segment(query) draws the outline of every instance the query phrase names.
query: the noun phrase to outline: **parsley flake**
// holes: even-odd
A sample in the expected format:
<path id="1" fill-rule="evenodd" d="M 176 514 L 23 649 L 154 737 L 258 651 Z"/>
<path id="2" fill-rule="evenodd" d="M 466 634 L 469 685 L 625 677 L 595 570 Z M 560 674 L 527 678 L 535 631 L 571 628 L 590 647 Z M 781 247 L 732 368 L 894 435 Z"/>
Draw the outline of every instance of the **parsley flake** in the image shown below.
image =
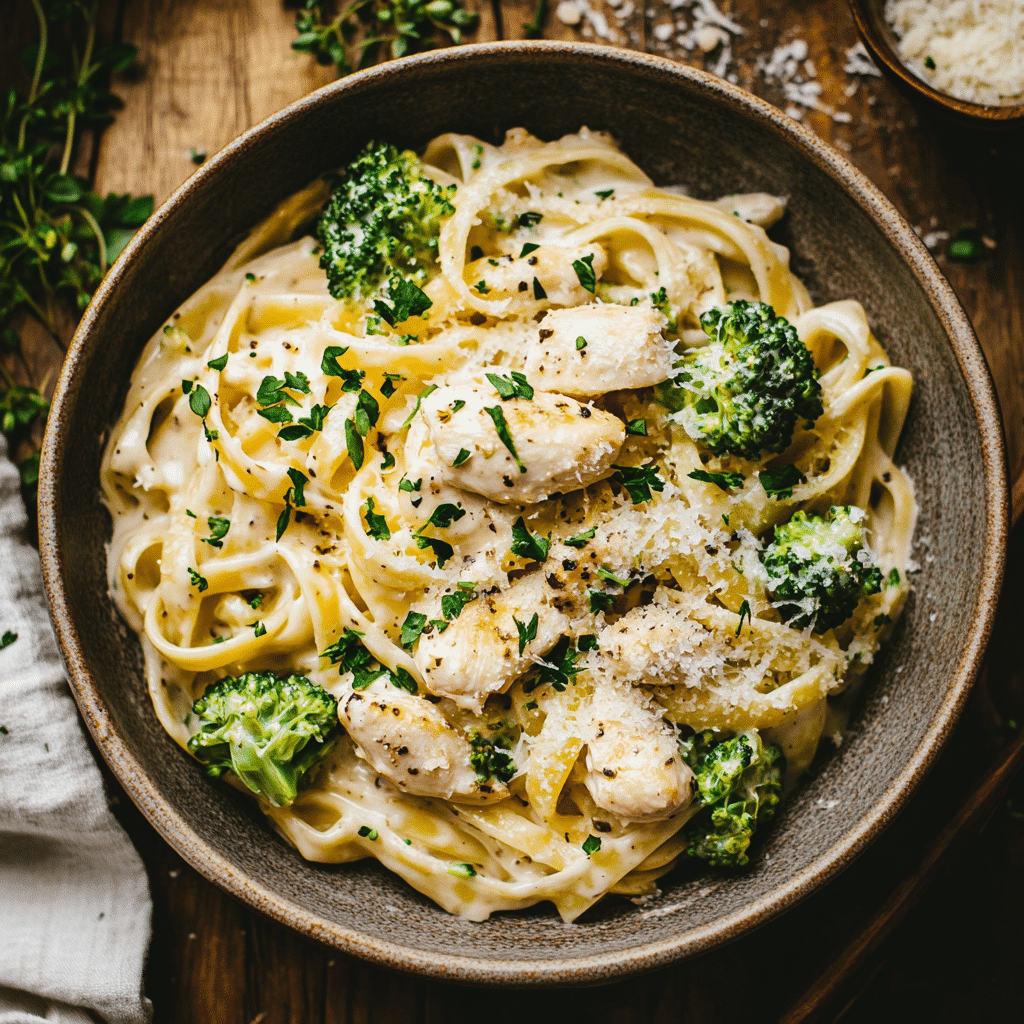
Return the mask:
<path id="1" fill-rule="evenodd" d="M 595 193 L 602 200 L 610 198 L 614 194 L 615 190 L 614 188 L 604 190 L 596 190 Z"/>
<path id="2" fill-rule="evenodd" d="M 453 463 L 453 468 L 456 468 L 462 465 L 471 457 L 471 453 L 469 450 L 462 448 L 457 455 L 455 460 Z"/>
<path id="3" fill-rule="evenodd" d="M 521 398 L 529 400 L 534 397 L 534 390 L 523 373 L 516 371 L 511 371 L 509 377 L 503 377 L 499 375 L 490 373 L 485 374 L 486 378 L 494 387 L 503 401 L 515 398 Z"/>
<path id="4" fill-rule="evenodd" d="M 484 411 L 489 415 L 493 422 L 499 438 L 511 455 L 519 469 L 520 473 L 526 473 L 527 469 L 520 459 L 517 452 L 502 410 L 500 406 L 484 407 Z"/>
<path id="5" fill-rule="evenodd" d="M 527 228 L 536 226 L 543 218 L 543 214 L 533 211 L 528 211 L 518 215 L 517 220 L 517 226 Z"/>
<path id="6" fill-rule="evenodd" d="M 410 611 L 402 624 L 400 641 L 402 646 L 408 649 L 418 640 L 426 625 L 427 621 L 426 614 Z"/>
<path id="7" fill-rule="evenodd" d="M 357 833 L 359 837 L 367 839 L 371 841 L 377 841 L 379 834 L 377 830 L 369 826 L 364 825 L 359 828 Z"/>
<path id="8" fill-rule="evenodd" d="M 379 541 L 388 541 L 391 537 L 391 533 L 385 517 L 374 511 L 374 500 L 372 496 L 367 498 L 366 502 L 363 507 L 363 512 L 367 525 L 366 532 L 372 538 Z"/>
<path id="9" fill-rule="evenodd" d="M 748 601 L 744 600 L 740 605 L 739 614 L 739 621 L 735 635 L 740 636 L 743 624 L 744 618 L 746 618 L 748 623 L 748 629 L 752 621 L 752 612 Z"/>
<path id="10" fill-rule="evenodd" d="M 714 485 L 723 490 L 742 487 L 745 479 L 742 473 L 722 472 L 710 472 L 698 469 L 690 472 L 686 475 L 692 479 Z"/>
<path id="11" fill-rule="evenodd" d="M 631 420 L 626 423 L 626 435 L 648 436 L 646 420 L 642 417 L 637 419 Z"/>
<path id="12" fill-rule="evenodd" d="M 452 863 L 448 869 L 448 874 L 465 879 L 469 879 L 475 877 L 477 873 L 474 867 L 468 863 Z"/>
<path id="13" fill-rule="evenodd" d="M 612 582 L 624 588 L 629 585 L 629 579 L 624 579 L 618 576 L 605 566 L 598 566 L 596 573 L 599 577 L 607 581 Z"/>
<path id="14" fill-rule="evenodd" d="M 207 362 L 208 367 L 218 372 L 223 371 L 226 366 L 228 359 L 228 353 L 224 353 L 223 355 Z"/>
<path id="15" fill-rule="evenodd" d="M 524 519 L 521 515 L 513 524 L 512 531 L 513 539 L 511 549 L 513 555 L 530 560 L 541 562 L 546 561 L 550 545 L 550 538 L 544 538 L 539 535 L 531 533 L 526 526 Z"/>
<path id="16" fill-rule="evenodd" d="M 606 612 L 612 608 L 615 600 L 614 596 L 603 591 L 588 589 L 587 594 L 590 612 L 595 615 L 601 612 Z"/>
<path id="17" fill-rule="evenodd" d="M 223 546 L 223 539 L 228 533 L 230 526 L 230 519 L 218 517 L 208 517 L 207 522 L 212 535 L 207 538 L 201 538 L 201 542 L 206 543 L 213 547 L 220 548 Z"/>
<path id="18" fill-rule="evenodd" d="M 380 299 L 375 300 L 373 305 L 376 312 L 392 327 L 409 319 L 414 316 L 420 316 L 432 307 L 432 301 L 412 280 L 396 276 L 391 279 L 387 297 L 392 305 Z"/>
<path id="19" fill-rule="evenodd" d="M 475 589 L 476 584 L 471 582 L 460 582 L 455 592 L 443 595 L 441 599 L 441 606 L 442 614 L 446 620 L 452 621 L 458 618 L 465 606 L 475 600 L 477 596 Z"/>
<path id="20" fill-rule="evenodd" d="M 190 578 L 191 584 L 197 587 L 197 588 L 200 593 L 204 591 L 208 588 L 208 581 L 195 570 L 189 567 L 187 570 Z"/>
<path id="21" fill-rule="evenodd" d="M 522 657 L 528 643 L 536 638 L 539 619 L 539 615 L 535 612 L 528 624 L 521 623 L 514 615 L 513 620 L 516 626 L 519 636 L 519 656 Z"/>
<path id="22" fill-rule="evenodd" d="M 18 634 L 8 630 L 3 633 L 2 637 L 0 637 L 0 650 L 2 650 L 14 643 L 18 638 Z"/>
<path id="23" fill-rule="evenodd" d="M 774 499 L 786 499 L 792 496 L 793 488 L 803 480 L 803 476 L 800 470 L 794 465 L 790 464 L 774 469 L 763 469 L 758 474 L 760 483 L 767 494 Z"/>
<path id="24" fill-rule="evenodd" d="M 358 470 L 362 467 L 364 459 L 364 447 L 362 438 L 359 434 L 353 419 L 345 419 L 345 426 L 346 444 L 349 457 L 355 469 Z"/>
<path id="25" fill-rule="evenodd" d="M 630 467 L 613 465 L 616 472 L 612 477 L 625 488 L 634 504 L 652 500 L 652 489 L 661 493 L 664 489 L 664 480 L 658 475 L 659 467 L 651 463 L 645 465 Z"/>
<path id="26" fill-rule="evenodd" d="M 585 547 L 589 540 L 594 538 L 596 531 L 596 526 L 579 533 L 572 537 L 566 539 L 564 543 L 569 546 L 579 549 Z"/>
<path id="27" fill-rule="evenodd" d="M 602 840 L 599 836 L 589 835 L 582 845 L 582 849 L 585 854 L 589 856 L 599 851 L 602 845 Z"/>
<path id="28" fill-rule="evenodd" d="M 418 394 L 414 409 L 403 423 L 399 429 L 404 429 L 408 427 L 420 409 L 423 399 L 427 397 L 437 390 L 438 385 L 430 385 Z"/>
<path id="29" fill-rule="evenodd" d="M 592 265 L 595 254 L 588 254 L 587 256 L 573 262 L 572 266 L 582 287 L 593 294 L 596 290 L 596 276 Z"/>
<path id="30" fill-rule="evenodd" d="M 540 283 L 537 277 L 533 277 L 533 291 L 535 300 L 539 301 L 547 298 L 546 292 Z"/>
<path id="31" fill-rule="evenodd" d="M 322 359 L 321 368 L 323 373 L 328 376 L 343 376 L 343 371 L 337 360 L 348 351 L 348 346 L 328 346 L 325 350 Z"/>
<path id="32" fill-rule="evenodd" d="M 519 255 L 520 259 L 525 257 L 540 248 L 539 244 L 529 242 L 524 244 Z"/>
<path id="33" fill-rule="evenodd" d="M 575 347 L 577 351 L 583 351 L 587 346 L 587 340 L 582 336 L 577 336 L 575 343 Z"/>

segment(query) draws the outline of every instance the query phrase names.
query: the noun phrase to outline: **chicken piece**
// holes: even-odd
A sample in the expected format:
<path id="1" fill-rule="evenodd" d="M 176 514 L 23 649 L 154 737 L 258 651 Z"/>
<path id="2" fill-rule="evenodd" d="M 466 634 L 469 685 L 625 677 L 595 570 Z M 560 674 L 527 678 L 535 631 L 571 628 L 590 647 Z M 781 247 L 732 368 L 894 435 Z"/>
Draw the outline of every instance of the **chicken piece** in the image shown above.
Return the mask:
<path id="1" fill-rule="evenodd" d="M 631 686 L 602 685 L 595 693 L 591 708 L 592 719 L 587 745 L 585 785 L 599 807 L 620 817 L 635 821 L 652 821 L 667 818 L 689 804 L 695 792 L 695 776 L 679 755 L 677 734 L 652 708 L 650 699 Z"/>
<path id="2" fill-rule="evenodd" d="M 672 371 L 673 347 L 661 334 L 664 317 L 648 304 L 632 307 L 609 304 L 589 305 L 551 311 L 539 325 L 539 339 L 529 348 L 524 369 L 527 376 L 535 386 L 576 397 L 598 396 L 614 390 L 648 387 L 666 380 Z"/>
<path id="3" fill-rule="evenodd" d="M 480 259 L 467 266 L 466 277 L 473 287 L 482 280 L 487 291 L 480 293 L 488 299 L 509 299 L 508 313 L 522 312 L 535 309 L 538 303 L 543 306 L 573 306 L 588 302 L 594 295 L 581 284 L 573 263 L 591 256 L 595 279 L 599 280 L 607 264 L 607 255 L 600 244 L 590 243 L 583 246 L 568 248 L 555 245 L 543 245 L 521 257 L 506 255 L 499 257 L 492 263 L 490 259 Z M 539 292 L 534 281 L 540 284 Z"/>
<path id="4" fill-rule="evenodd" d="M 421 636 L 414 659 L 422 674 L 427 687 L 432 693 L 449 698 L 460 706 L 479 713 L 490 694 L 503 692 L 519 677 L 535 664 L 534 658 L 545 656 L 556 643 L 568 624 L 569 617 L 565 609 L 572 601 L 562 602 L 559 592 L 548 585 L 542 573 L 535 573 L 522 579 L 503 592 L 481 596 L 469 604 L 444 632 Z M 535 613 L 538 617 L 537 634 L 519 654 L 519 634 L 514 619 L 528 627 Z"/>
<path id="5" fill-rule="evenodd" d="M 351 691 L 338 702 L 339 719 L 355 743 L 359 754 L 378 772 L 403 791 L 416 795 L 469 803 L 491 803 L 508 796 L 506 785 L 496 780 L 482 784 L 470 763 L 471 747 L 465 735 L 448 722 L 439 709 L 424 698 L 398 690 L 381 677 L 364 691 Z"/>
<path id="6" fill-rule="evenodd" d="M 537 391 L 531 399 L 515 398 L 503 401 L 494 386 L 484 378 L 476 378 L 466 383 L 441 387 L 425 399 L 406 444 L 406 461 L 412 465 L 422 456 L 424 445 L 431 444 L 440 477 L 446 482 L 503 504 L 530 504 L 556 493 L 581 488 L 608 476 L 626 438 L 623 422 L 605 411 L 585 407 L 565 396 Z M 517 458 L 509 451 L 508 442 L 514 446 Z"/>

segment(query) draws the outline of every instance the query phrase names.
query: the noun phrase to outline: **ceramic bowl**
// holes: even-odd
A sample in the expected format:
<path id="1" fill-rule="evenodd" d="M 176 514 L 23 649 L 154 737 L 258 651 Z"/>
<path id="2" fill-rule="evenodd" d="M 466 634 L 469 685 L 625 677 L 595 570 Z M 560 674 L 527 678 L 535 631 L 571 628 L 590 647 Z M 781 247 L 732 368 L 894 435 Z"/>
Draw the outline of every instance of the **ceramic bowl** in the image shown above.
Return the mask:
<path id="1" fill-rule="evenodd" d="M 197 171 L 147 222 L 111 271 L 84 315 L 57 386 L 43 453 L 40 487 L 41 550 L 51 611 L 77 700 L 101 752 L 128 793 L 167 841 L 204 875 L 237 897 L 313 938 L 385 965 L 473 983 L 514 984 L 595 983 L 706 951 L 778 915 L 841 870 L 886 826 L 931 764 L 963 704 L 989 634 L 1003 570 L 1007 493 L 1002 436 L 992 384 L 968 320 L 925 248 L 885 198 L 840 155 L 773 107 L 714 76 L 655 57 L 585 44 L 522 42 L 468 46 L 420 55 L 353 75 L 308 96 L 248 132 Z M 515 125 L 550 140 L 583 127 L 609 130 L 658 183 L 681 183 L 698 198 L 756 189 L 791 197 L 775 237 L 792 249 L 794 265 L 818 302 L 856 296 L 895 363 L 912 369 L 917 391 L 898 456 L 914 481 L 920 502 L 921 571 L 902 623 L 874 666 L 845 742 L 814 779 L 800 786 L 758 843 L 749 870 L 728 876 L 687 864 L 662 880 L 660 896 L 641 905 L 609 897 L 572 926 L 564 925 L 548 905 L 474 924 L 451 917 L 371 861 L 332 867 L 308 863 L 271 832 L 252 800 L 210 780 L 164 733 L 149 705 L 138 639 L 117 616 L 106 590 L 104 566 L 111 521 L 100 501 L 98 478 L 103 442 L 124 401 L 130 373 L 147 339 L 183 300 L 216 271 L 242 235 L 280 201 L 321 173 L 346 163 L 371 136 L 417 148 L 442 131 L 470 132 L 496 143 Z"/>
<path id="2" fill-rule="evenodd" d="M 900 91 L 914 99 L 921 101 L 947 119 L 965 126 L 995 129 L 1024 128 L 1024 104 L 991 105 L 966 101 L 935 88 L 921 77 L 903 61 L 899 54 L 897 39 L 885 16 L 886 0 L 847 0 L 860 36 L 875 62 Z"/>

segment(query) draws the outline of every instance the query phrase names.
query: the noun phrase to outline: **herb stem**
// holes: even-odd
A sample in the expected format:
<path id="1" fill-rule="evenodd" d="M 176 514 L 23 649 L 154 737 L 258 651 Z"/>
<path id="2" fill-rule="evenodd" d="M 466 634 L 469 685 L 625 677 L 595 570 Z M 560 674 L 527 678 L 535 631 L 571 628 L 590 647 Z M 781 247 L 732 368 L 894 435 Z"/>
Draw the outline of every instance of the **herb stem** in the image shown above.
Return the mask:
<path id="1" fill-rule="evenodd" d="M 88 21 L 87 35 L 81 63 L 78 69 L 78 87 L 82 88 L 88 80 L 90 65 L 95 38 L 95 27 L 96 9 L 94 8 L 91 17 Z M 66 132 L 65 143 L 60 169 L 61 174 L 67 173 L 73 150 L 76 120 L 76 111 L 73 105 L 68 114 L 68 120 Z M 103 248 L 101 242 L 101 256 Z M 103 232 L 99 232 L 101 238 Z"/>
<path id="2" fill-rule="evenodd" d="M 28 99 L 28 108 L 35 101 L 38 91 L 44 63 L 48 37 L 48 27 L 45 13 L 39 0 L 32 0 L 32 5 L 39 23 L 40 37 L 39 47 Z M 18 150 L 23 150 L 28 119 L 28 113 L 26 113 L 19 127 Z"/>
<path id="3" fill-rule="evenodd" d="M 105 273 L 107 269 L 107 256 L 105 240 L 102 229 L 91 213 L 83 207 L 76 206 L 71 208 L 79 214 L 88 223 L 96 238 L 97 239 L 101 272 Z"/>

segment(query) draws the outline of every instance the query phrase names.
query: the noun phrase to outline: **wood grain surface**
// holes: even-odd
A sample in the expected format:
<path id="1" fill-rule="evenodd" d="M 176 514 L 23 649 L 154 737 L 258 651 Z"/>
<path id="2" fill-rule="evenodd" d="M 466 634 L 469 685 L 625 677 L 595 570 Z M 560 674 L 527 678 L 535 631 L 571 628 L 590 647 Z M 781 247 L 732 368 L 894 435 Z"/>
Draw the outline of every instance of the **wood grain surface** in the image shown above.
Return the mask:
<path id="1" fill-rule="evenodd" d="M 1007 720 L 1024 721 L 1024 674 L 1019 669 L 1022 553 L 1018 530 L 987 675 L 937 767 L 894 825 L 850 870 L 788 915 L 718 952 L 654 974 L 598 989 L 498 992 L 445 985 L 372 967 L 307 941 L 229 898 L 180 861 L 110 782 L 118 812 L 147 862 L 154 900 L 154 938 L 144 981 L 159 1024 L 362 1024 L 372 1022 L 608 1021 L 624 1023 L 774 1021 L 918 865 L 923 851 L 1008 737 Z M 975 325 L 994 375 L 1004 414 L 1011 469 L 1024 465 L 1024 218 L 1024 144 L 1021 137 L 976 135 L 946 127 L 901 99 L 885 80 L 844 71 L 855 31 L 843 0 L 723 0 L 720 8 L 741 27 L 724 74 L 784 109 L 792 105 L 781 84 L 761 71 L 775 47 L 803 39 L 820 85 L 819 109 L 804 109 L 803 122 L 842 151 L 878 185 L 922 235 L 974 226 L 993 244 L 976 264 L 939 261 Z M 140 47 L 140 62 L 113 85 L 126 104 L 96 152 L 97 190 L 154 194 L 158 203 L 194 171 L 190 149 L 214 153 L 240 132 L 334 77 L 333 72 L 290 50 L 294 12 L 270 0 L 102 0 L 105 30 Z M 1020 783 L 980 836 L 968 843 L 951 873 L 937 883 L 824 1018 L 851 1022 L 918 1021 L 996 1022 L 1024 1020 L 1024 931 L 1024 826 L 1014 807 L 1024 809 L 1024 789 Z M 624 0 L 615 7 L 592 0 L 580 25 L 566 25 L 549 10 L 544 37 L 593 40 L 643 49 L 715 69 L 722 50 L 696 57 L 674 41 L 695 0 Z M 481 19 L 475 39 L 520 38 L 535 9 L 534 0 L 475 0 Z M 58 352 L 40 347 L 36 359 L 54 361 Z"/>

